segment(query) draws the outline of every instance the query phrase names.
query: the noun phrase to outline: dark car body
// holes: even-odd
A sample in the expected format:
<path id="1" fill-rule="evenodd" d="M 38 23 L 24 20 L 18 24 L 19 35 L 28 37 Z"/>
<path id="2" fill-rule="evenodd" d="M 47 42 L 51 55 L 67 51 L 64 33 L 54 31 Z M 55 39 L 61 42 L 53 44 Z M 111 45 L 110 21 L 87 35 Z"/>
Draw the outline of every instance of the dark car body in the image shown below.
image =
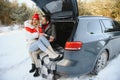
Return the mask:
<path id="1" fill-rule="evenodd" d="M 70 75 L 78 75 L 92 72 L 100 55 L 101 55 L 103 51 L 106 51 L 108 55 L 106 58 L 107 58 L 107 60 L 111 59 L 115 56 L 120 52 L 120 27 L 119 23 L 116 22 L 109 18 L 98 16 L 82 16 L 77 18 L 79 19 L 79 20 L 77 28 L 74 35 L 70 40 L 70 42 L 74 42 L 78 41 L 82 42 L 82 48 L 81 46 L 80 50 L 65 50 L 64 55 L 64 59 L 58 63 L 57 70 L 59 72 L 61 72 L 62 69 L 65 76 L 65 74 Z"/>
<path id="2" fill-rule="evenodd" d="M 106 65 L 106 61 L 111 59 L 115 56 L 120 52 L 120 24 L 116 21 L 110 18 L 101 16 L 78 16 L 78 11 L 77 0 L 33 0 L 40 8 L 43 12 L 51 17 L 51 22 L 53 22 L 56 26 L 56 30 L 57 34 L 56 43 L 65 48 L 64 53 L 63 52 L 64 56 L 63 59 L 57 63 L 56 69 L 56 73 L 62 76 L 74 76 L 86 74 L 92 72 L 96 73 L 95 74 L 99 73 L 96 71 L 99 71 L 99 68 L 101 69 Z M 101 67 L 98 67 L 99 64 Z M 97 63 L 100 62 L 101 64 Z"/>

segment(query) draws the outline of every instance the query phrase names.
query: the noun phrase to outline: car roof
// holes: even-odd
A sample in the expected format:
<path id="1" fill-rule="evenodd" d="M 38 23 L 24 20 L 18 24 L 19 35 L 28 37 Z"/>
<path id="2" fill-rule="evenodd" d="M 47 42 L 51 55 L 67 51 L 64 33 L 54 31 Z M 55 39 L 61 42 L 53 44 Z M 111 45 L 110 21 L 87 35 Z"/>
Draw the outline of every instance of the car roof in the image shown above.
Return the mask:
<path id="1" fill-rule="evenodd" d="M 103 16 L 79 16 L 80 19 L 111 19 L 111 18 Z"/>

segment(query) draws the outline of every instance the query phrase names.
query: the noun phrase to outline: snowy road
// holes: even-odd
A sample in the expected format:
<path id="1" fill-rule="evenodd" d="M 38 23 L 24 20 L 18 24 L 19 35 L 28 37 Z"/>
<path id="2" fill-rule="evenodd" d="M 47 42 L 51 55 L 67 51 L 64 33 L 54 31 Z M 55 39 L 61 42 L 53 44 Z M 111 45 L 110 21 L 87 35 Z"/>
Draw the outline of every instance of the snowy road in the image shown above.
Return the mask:
<path id="1" fill-rule="evenodd" d="M 31 63 L 30 60 L 27 50 L 27 48 L 25 40 L 24 30 L 17 30 L 15 31 L 3 33 L 0 33 L 0 80 L 45 80 L 40 78 L 42 77 L 39 77 L 35 78 L 31 75 L 34 75 L 29 73 L 28 72 L 30 68 Z M 119 70 L 120 66 L 120 56 L 118 56 L 118 57 L 109 62 L 109 63 L 105 69 L 100 72 L 97 76 L 87 75 L 82 76 L 78 78 L 66 79 L 59 79 L 62 80 L 120 80 L 120 68 Z"/>

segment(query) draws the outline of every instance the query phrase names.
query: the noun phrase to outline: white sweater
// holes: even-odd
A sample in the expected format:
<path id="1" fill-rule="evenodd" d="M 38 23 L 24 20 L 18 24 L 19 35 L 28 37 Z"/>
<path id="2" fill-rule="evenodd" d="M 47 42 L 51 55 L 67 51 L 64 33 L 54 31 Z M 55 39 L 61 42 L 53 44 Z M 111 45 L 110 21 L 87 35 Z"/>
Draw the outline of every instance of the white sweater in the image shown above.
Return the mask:
<path id="1" fill-rule="evenodd" d="M 35 28 L 35 27 L 31 25 L 31 20 L 28 20 L 24 22 L 24 25 L 26 32 L 25 31 L 26 36 L 26 40 L 28 43 L 29 44 L 30 44 L 36 41 L 36 37 L 37 39 L 39 37 L 39 33 Z"/>

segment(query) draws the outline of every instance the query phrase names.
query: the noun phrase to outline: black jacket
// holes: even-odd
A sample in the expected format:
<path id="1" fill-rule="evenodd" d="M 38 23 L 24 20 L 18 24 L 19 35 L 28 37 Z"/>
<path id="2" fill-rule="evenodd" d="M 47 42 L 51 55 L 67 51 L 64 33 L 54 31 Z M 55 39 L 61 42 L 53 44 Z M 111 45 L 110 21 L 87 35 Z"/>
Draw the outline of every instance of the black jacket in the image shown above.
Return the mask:
<path id="1" fill-rule="evenodd" d="M 45 34 L 47 34 L 46 38 L 49 40 L 50 36 L 54 37 L 55 38 L 56 38 L 56 34 L 55 25 L 51 23 L 51 24 L 48 25 L 44 31 Z"/>

